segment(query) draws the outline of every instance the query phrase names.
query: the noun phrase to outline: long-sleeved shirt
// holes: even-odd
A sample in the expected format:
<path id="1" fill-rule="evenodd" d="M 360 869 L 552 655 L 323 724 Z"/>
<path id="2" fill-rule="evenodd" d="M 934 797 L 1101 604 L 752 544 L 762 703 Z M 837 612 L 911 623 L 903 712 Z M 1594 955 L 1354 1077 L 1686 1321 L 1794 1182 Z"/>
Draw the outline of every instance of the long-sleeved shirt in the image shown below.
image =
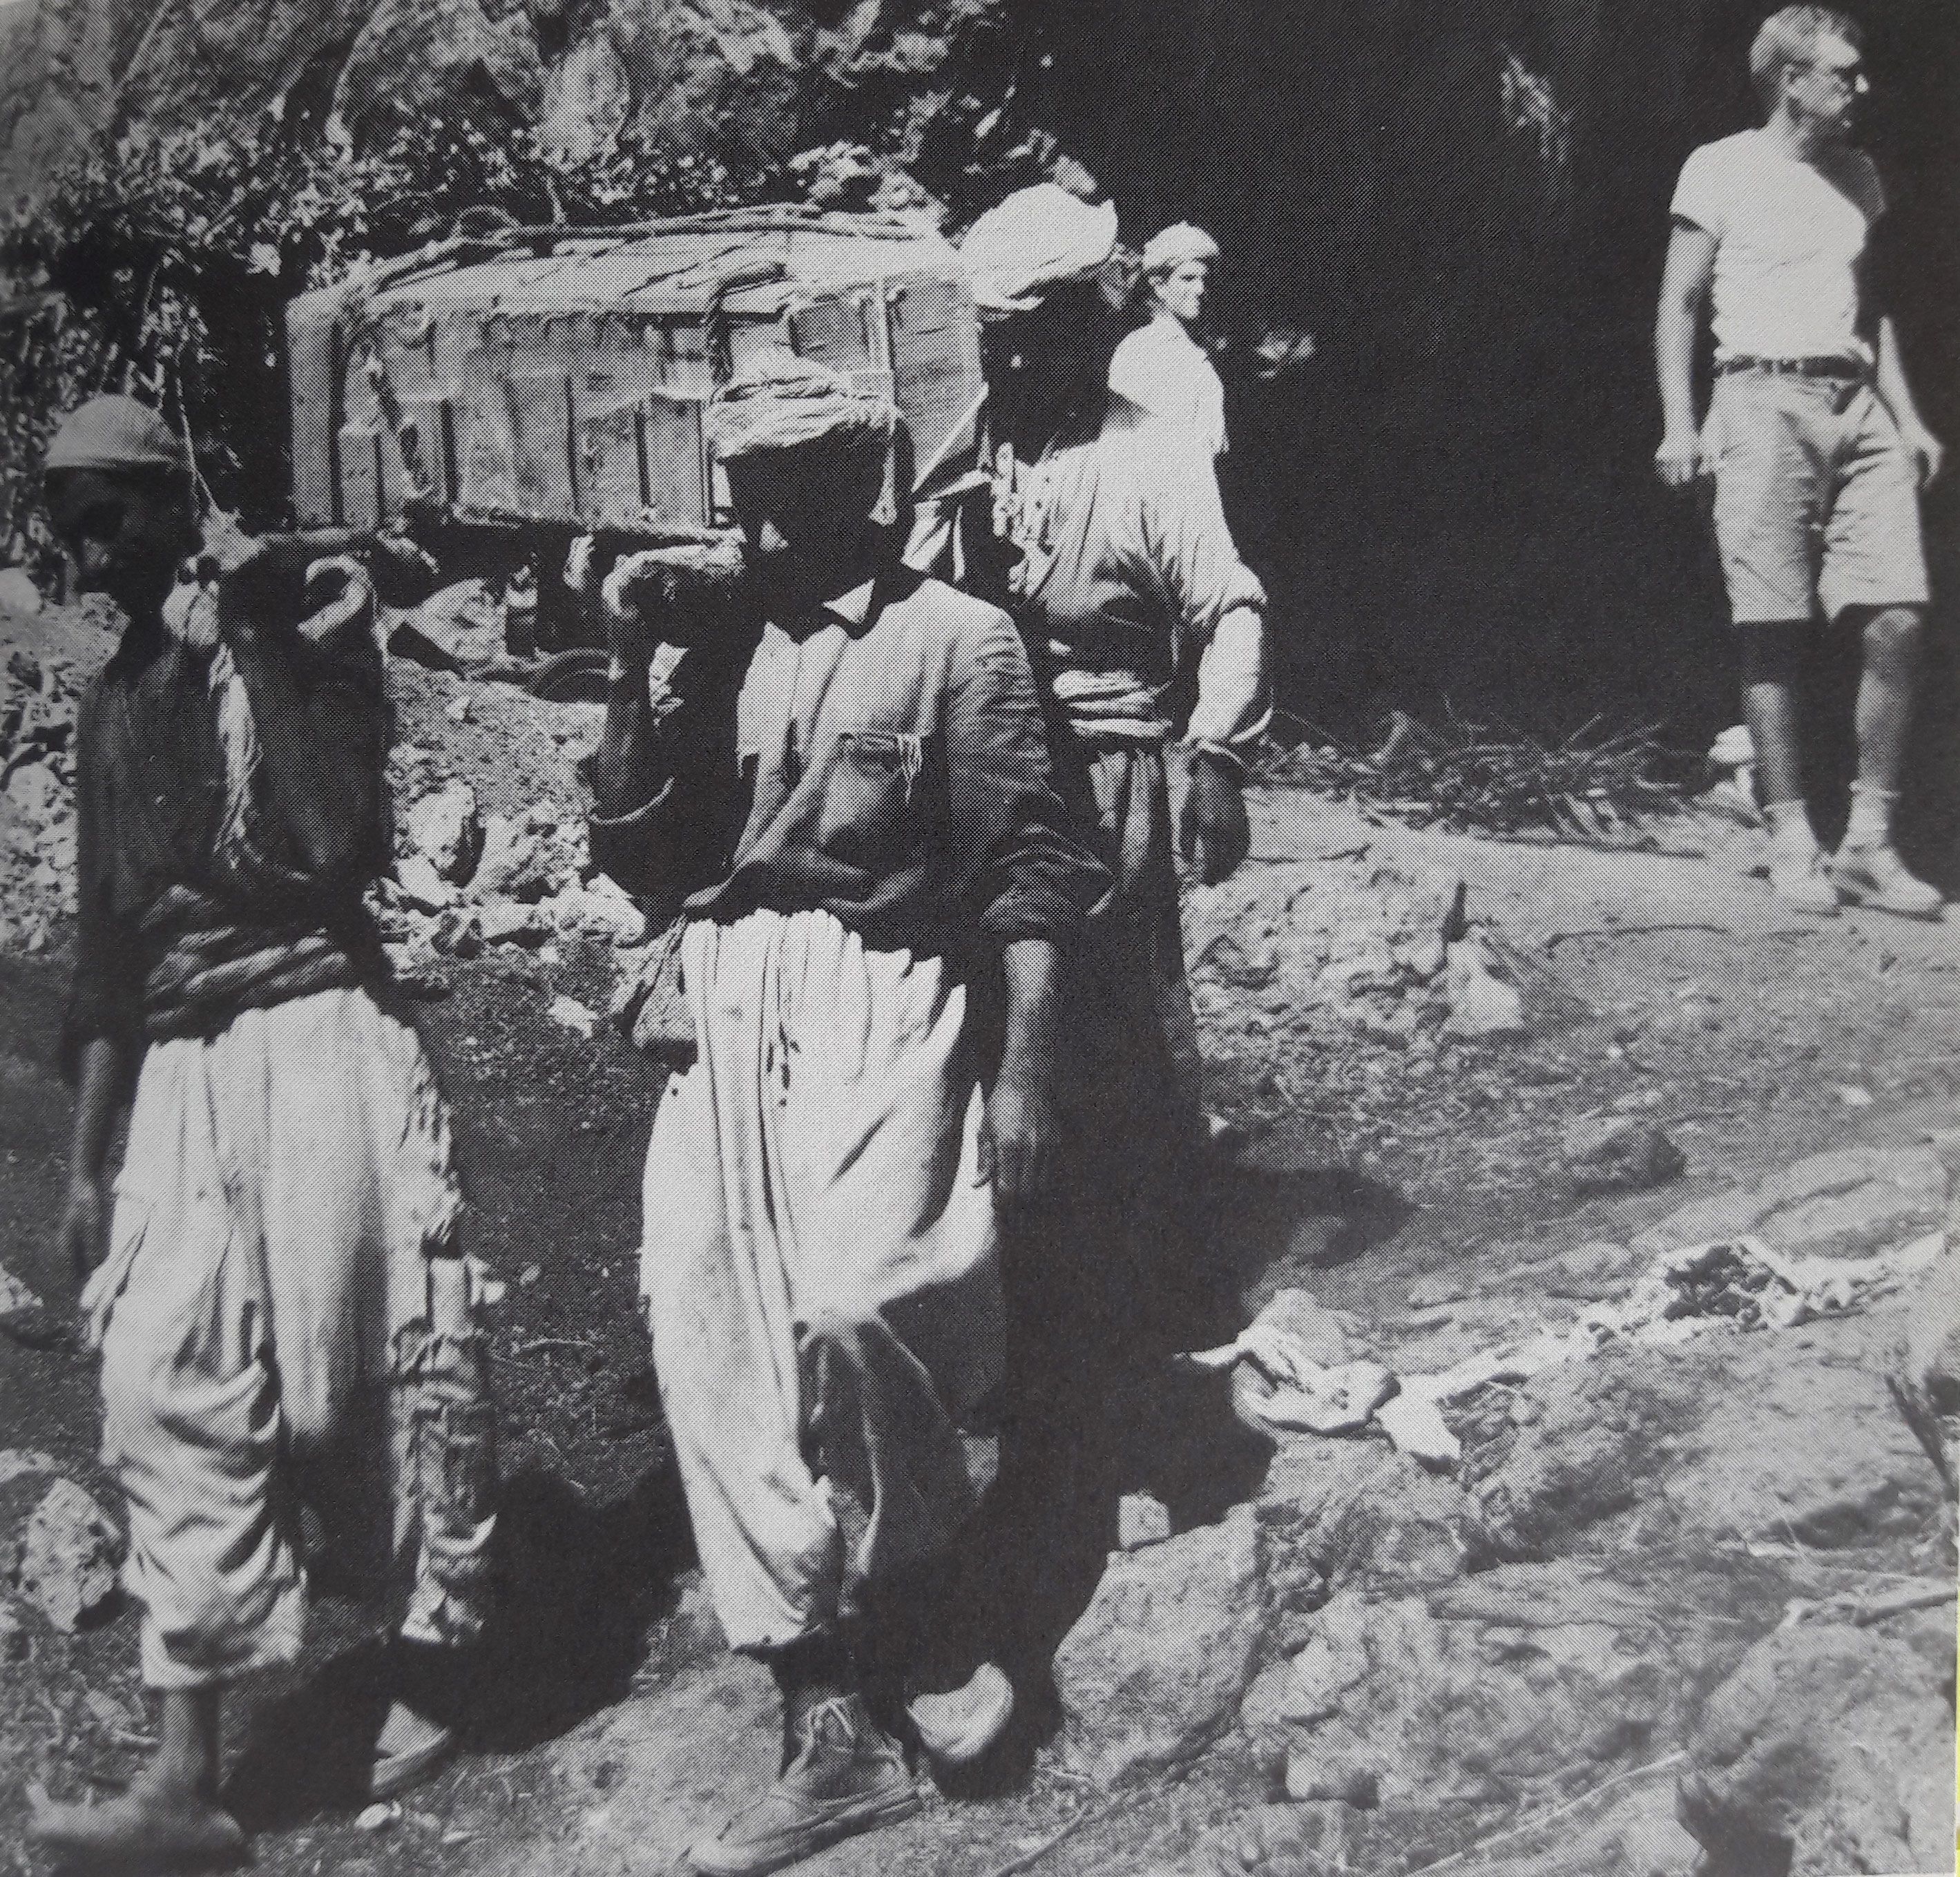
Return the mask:
<path id="1" fill-rule="evenodd" d="M 1058 673 L 1131 673 L 1167 701 L 1176 687 L 1195 691 L 1184 735 L 1191 743 L 1229 752 L 1255 742 L 1271 721 L 1262 584 L 1240 561 L 1224 519 L 1211 463 L 1162 429 L 1114 432 L 1055 450 L 1037 463 L 1008 465 L 1007 487 L 996 496 L 1003 527 L 1023 558 L 1013 577 L 1025 629 L 1045 647 Z"/>
<path id="2" fill-rule="evenodd" d="M 832 602 L 803 630 L 766 624 L 735 703 L 736 812 L 743 818 L 708 880 L 689 883 L 688 915 L 729 922 L 756 908 L 827 911 L 874 947 L 957 956 L 1029 937 L 1068 941 L 1109 890 L 1102 867 L 1065 832 L 1064 813 L 1051 786 L 1048 754 L 1031 669 L 1013 622 L 997 609 L 917 574 L 896 569 Z M 632 865 L 636 852 L 657 864 L 676 852 L 665 823 L 702 797 L 666 787 L 648 804 L 609 804 L 593 818 L 593 841 L 628 872 L 622 883 L 665 899 L 674 885 Z M 665 733 L 657 712 L 645 734 Z"/>
<path id="3" fill-rule="evenodd" d="M 72 1071 L 87 1042 L 103 1036 L 134 1047 L 146 1036 L 215 1032 L 240 1010 L 379 974 L 379 950 L 360 892 L 386 859 L 387 708 L 377 647 L 358 629 L 317 644 L 294 630 L 264 632 L 244 666 L 248 695 L 256 671 L 275 666 L 300 699 L 296 716 L 254 711 L 261 759 L 242 842 L 224 839 L 231 794 L 212 672 L 214 654 L 146 622 L 132 627 L 82 701 L 77 739 L 78 937 L 62 1051 Z M 309 867 L 269 775 L 308 778 L 332 851 L 324 876 Z M 267 743 L 282 734 L 304 736 L 315 755 L 298 764 Z"/>

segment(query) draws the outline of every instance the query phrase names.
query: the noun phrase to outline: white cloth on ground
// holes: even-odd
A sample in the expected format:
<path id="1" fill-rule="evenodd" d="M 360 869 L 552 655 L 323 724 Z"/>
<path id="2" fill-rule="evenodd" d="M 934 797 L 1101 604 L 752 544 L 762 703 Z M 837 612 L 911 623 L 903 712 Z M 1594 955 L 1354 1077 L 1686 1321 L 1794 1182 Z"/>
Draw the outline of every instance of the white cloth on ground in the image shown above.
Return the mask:
<path id="1" fill-rule="evenodd" d="M 736 1649 L 776 1647 L 858 1614 L 867 1588 L 947 1548 L 975 1503 L 959 1423 L 998 1382 L 1003 1357 L 1003 1316 L 991 1188 L 975 1179 L 982 1102 L 965 1032 L 967 993 L 939 959 L 870 950 L 829 913 L 762 910 L 727 925 L 697 921 L 683 940 L 682 969 L 698 1046 L 698 1061 L 667 1089 L 655 1118 L 646 1167 L 641 1280 L 664 1404 L 707 1583 L 724 1632 Z"/>
<path id="2" fill-rule="evenodd" d="M 163 1690 L 202 1686 L 294 1657 L 301 1643 L 309 1560 L 354 1591 L 406 1598 L 403 1633 L 431 1643 L 466 1640 L 481 1625 L 495 1463 L 484 1353 L 474 1320 L 476 1276 L 454 1246 L 458 1207 L 445 1106 L 418 1037 L 362 991 L 343 988 L 241 1013 L 216 1038 L 163 1041 L 145 1053 L 116 1192 L 110 1253 L 82 1299 L 102 1360 L 104 1458 L 129 1500 L 129 1589 L 144 1607 L 141 1658 L 148 1685 Z M 311 1507 L 326 1537 L 318 1557 L 305 1559 L 300 1508 Z"/>

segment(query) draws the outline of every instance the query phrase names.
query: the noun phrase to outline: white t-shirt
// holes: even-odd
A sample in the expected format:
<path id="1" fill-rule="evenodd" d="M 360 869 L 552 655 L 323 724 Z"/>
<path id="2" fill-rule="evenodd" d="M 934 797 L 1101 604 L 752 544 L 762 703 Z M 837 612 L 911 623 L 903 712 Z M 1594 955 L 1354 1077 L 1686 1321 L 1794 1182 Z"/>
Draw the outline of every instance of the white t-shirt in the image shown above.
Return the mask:
<path id="1" fill-rule="evenodd" d="M 1673 199 L 1672 214 L 1714 235 L 1717 242 L 1713 284 L 1713 320 L 1717 358 L 1739 355 L 1770 358 L 1869 358 L 1869 349 L 1859 335 L 1860 291 L 1857 269 L 1872 227 L 1885 211 L 1885 196 L 1874 165 L 1863 151 L 1847 147 L 1810 162 L 1793 157 L 1765 129 L 1742 132 L 1694 150 L 1683 167 Z"/>
<path id="2" fill-rule="evenodd" d="M 1223 387 L 1208 355 L 1176 319 L 1159 318 L 1125 337 L 1114 353 L 1108 373 L 1109 387 L 1131 408 L 1112 399 L 1105 429 L 1115 430 L 1135 427 L 1144 415 L 1185 426 L 1207 453 L 1215 458 L 1227 448 Z"/>

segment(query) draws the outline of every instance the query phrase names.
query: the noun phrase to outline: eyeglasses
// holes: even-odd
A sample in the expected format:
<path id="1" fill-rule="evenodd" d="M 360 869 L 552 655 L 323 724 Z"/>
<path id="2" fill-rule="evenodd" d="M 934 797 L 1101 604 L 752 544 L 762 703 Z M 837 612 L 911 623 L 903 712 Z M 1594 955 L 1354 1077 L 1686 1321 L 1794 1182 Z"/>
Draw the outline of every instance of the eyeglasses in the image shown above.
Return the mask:
<path id="1" fill-rule="evenodd" d="M 1842 66 L 1812 62 L 1805 62 L 1793 65 L 1794 69 L 1808 72 L 1831 81 L 1837 87 L 1854 93 L 1869 89 L 1869 81 L 1865 68 L 1860 62 Z"/>

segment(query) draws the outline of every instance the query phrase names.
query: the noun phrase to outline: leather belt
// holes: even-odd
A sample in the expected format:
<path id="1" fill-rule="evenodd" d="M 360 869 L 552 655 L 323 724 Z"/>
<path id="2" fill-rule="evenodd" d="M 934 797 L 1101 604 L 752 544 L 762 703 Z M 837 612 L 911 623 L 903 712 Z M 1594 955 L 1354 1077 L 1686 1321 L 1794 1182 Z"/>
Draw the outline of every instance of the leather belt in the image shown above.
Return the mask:
<path id="1" fill-rule="evenodd" d="M 1870 367 L 1859 361 L 1838 358 L 1771 358 L 1740 355 L 1720 361 L 1714 367 L 1717 376 L 1746 373 L 1849 382 L 1862 382 L 1871 377 Z"/>

